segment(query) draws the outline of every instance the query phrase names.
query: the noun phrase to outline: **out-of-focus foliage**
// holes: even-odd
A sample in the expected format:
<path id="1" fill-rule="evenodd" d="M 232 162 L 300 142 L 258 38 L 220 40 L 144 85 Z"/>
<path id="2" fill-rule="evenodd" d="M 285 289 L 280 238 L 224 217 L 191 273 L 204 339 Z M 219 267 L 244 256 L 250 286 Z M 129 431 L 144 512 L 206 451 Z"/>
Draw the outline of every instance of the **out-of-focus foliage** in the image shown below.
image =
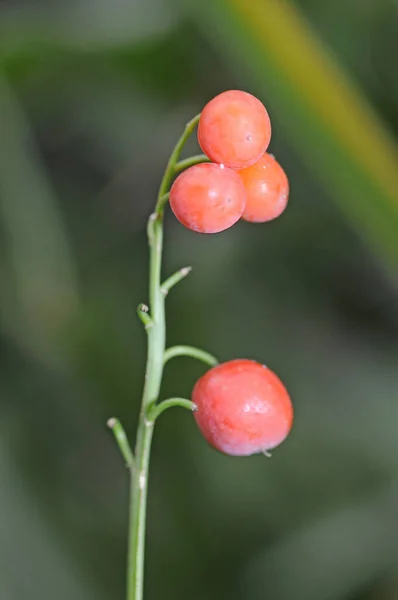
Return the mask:
<path id="1" fill-rule="evenodd" d="M 145 227 L 167 157 L 184 124 L 212 96 L 226 88 L 244 88 L 258 95 L 270 110 L 274 128 L 271 150 L 285 167 L 291 182 L 291 201 L 284 217 L 261 227 L 242 223 L 218 236 L 199 236 L 185 230 L 168 214 L 166 221 L 165 273 L 190 263 L 194 272 L 167 299 L 169 343 L 191 343 L 207 349 L 224 360 L 242 355 L 265 361 L 285 380 L 295 402 L 296 422 L 291 436 L 272 458 L 231 459 L 206 446 L 185 411 L 171 411 L 160 419 L 155 435 L 149 499 L 146 598 L 315 600 L 366 599 L 391 600 L 397 596 L 398 340 L 396 276 L 398 247 L 395 142 L 398 129 L 398 80 L 396 73 L 398 6 L 394 0 L 264 2 L 144 0 L 75 0 L 69 4 L 58 0 L 4 0 L 0 4 L 0 318 L 0 598 L 7 600 L 65 598 L 105 600 L 123 598 L 128 478 L 104 422 L 116 413 L 132 435 L 140 400 L 145 356 L 145 335 L 135 315 L 135 305 L 147 299 L 147 255 Z M 168 364 L 161 396 L 188 395 L 204 367 L 185 358 Z M 346 126 L 325 121 L 337 104 Z M 280 35 L 280 55 L 274 41 Z M 187 151 L 198 149 L 193 139 Z"/>
<path id="2" fill-rule="evenodd" d="M 300 13 L 289 0 L 254 0 L 247 2 L 240 0 L 218 0 L 205 5 L 210 9 L 211 25 L 206 28 L 214 32 L 214 37 L 224 39 L 230 56 L 241 58 L 242 66 L 250 69 L 259 89 L 269 96 L 271 108 L 275 107 L 276 121 L 302 154 L 315 176 L 321 178 L 349 218 L 366 233 L 370 241 L 390 259 L 394 268 L 397 262 L 398 198 L 398 153 L 393 140 L 384 126 L 334 61 L 316 37 Z M 237 46 L 232 42 L 240 38 L 244 43 Z M 198 3 L 198 11 L 203 14 L 203 3 Z M 264 78 L 264 68 L 268 74 Z"/>

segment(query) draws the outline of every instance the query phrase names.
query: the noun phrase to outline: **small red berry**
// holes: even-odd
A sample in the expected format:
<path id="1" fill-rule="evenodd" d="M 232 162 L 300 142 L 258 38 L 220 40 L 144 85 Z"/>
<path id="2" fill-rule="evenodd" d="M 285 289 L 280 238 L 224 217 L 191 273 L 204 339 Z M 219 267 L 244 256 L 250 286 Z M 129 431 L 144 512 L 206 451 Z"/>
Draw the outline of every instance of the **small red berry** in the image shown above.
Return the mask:
<path id="1" fill-rule="evenodd" d="M 293 421 L 293 408 L 288 392 L 276 374 L 266 367 L 252 360 L 244 359 L 237 359 L 219 365 L 211 369 L 197 381 L 192 394 L 192 400 L 199 408 L 194 414 L 196 422 L 205 439 L 215 448 L 224 454 L 240 456 L 246 456 L 267 451 L 279 445 L 284 441 L 291 429 Z"/>
<path id="2" fill-rule="evenodd" d="M 171 188 L 169 200 L 170 206 L 177 219 L 185 226 L 194 231 L 207 234 L 220 232 L 232 226 L 240 219 L 246 204 L 246 192 L 241 178 L 236 172 L 223 166 L 210 163 L 205 163 L 190 167 L 178 176 Z"/>
<path id="3" fill-rule="evenodd" d="M 271 136 L 271 126 L 268 113 L 263 104 L 254 96 L 246 92 L 234 90 L 229 90 L 218 95 L 207 103 L 201 114 L 198 129 L 198 141 L 204 153 L 213 161 L 235 169 L 247 167 L 259 160 L 268 147 Z"/>
<path id="4" fill-rule="evenodd" d="M 288 203 L 289 189 L 289 184 L 287 176 L 282 168 L 272 155 L 265 153 L 261 159 L 250 167 L 237 171 L 242 179 L 247 192 L 247 200 L 245 209 L 241 219 L 252 222 L 265 222 L 277 218 L 285 209 Z"/>

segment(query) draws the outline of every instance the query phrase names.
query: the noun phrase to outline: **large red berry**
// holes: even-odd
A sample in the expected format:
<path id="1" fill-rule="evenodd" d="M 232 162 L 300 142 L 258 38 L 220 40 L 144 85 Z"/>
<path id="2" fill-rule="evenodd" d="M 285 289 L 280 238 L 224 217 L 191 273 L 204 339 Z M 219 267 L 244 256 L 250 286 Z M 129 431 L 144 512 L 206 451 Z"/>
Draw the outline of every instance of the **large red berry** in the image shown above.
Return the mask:
<path id="1" fill-rule="evenodd" d="M 188 228 L 194 231 L 207 234 L 220 232 L 230 227 L 240 219 L 246 204 L 246 192 L 241 178 L 236 172 L 221 165 L 208 163 L 204 163 L 190 167 L 178 176 L 171 188 L 169 201 L 172 211 L 180 222 Z"/>
<path id="2" fill-rule="evenodd" d="M 287 205 L 289 193 L 289 184 L 288 179 L 284 171 L 280 165 L 271 154 L 265 153 L 260 160 L 251 166 L 238 171 L 244 183 L 247 193 L 247 200 L 245 209 L 242 216 L 244 220 L 252 222 L 265 222 L 277 218 L 285 209 Z"/>
<path id="3" fill-rule="evenodd" d="M 194 414 L 197 425 L 208 442 L 220 452 L 231 455 L 246 456 L 267 451 L 281 444 L 287 436 L 293 424 L 293 408 L 288 392 L 276 374 L 263 365 L 249 359 L 237 359 L 219 365 L 211 369 L 197 381 L 192 394 L 192 400 L 199 408 Z"/>
<path id="4" fill-rule="evenodd" d="M 221 93 L 211 100 L 204 108 L 201 114 L 198 129 L 198 141 L 204 153 L 213 161 L 235 169 L 247 167 L 258 161 L 268 147 L 271 136 L 271 126 L 269 116 L 263 104 L 255 97 L 247 92 L 232 90 Z"/>

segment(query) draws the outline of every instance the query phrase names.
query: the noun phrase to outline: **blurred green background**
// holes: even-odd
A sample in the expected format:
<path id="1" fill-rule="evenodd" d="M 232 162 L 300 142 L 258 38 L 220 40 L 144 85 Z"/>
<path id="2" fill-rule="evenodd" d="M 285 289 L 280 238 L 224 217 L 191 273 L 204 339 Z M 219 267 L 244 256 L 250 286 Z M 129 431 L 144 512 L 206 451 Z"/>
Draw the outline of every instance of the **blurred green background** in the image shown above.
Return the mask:
<path id="1" fill-rule="evenodd" d="M 179 0 L 30 0 L 0 1 L 0 399 L 0 600 L 116 600 L 124 597 L 128 477 L 105 422 L 109 416 L 119 416 L 132 436 L 139 407 L 145 360 L 145 335 L 135 313 L 136 304 L 147 301 L 147 253 L 145 228 L 167 158 L 184 125 L 214 95 L 228 88 L 246 89 L 259 97 L 269 109 L 273 125 L 272 150 L 291 178 L 290 204 L 283 217 L 263 227 L 241 223 L 224 233 L 207 237 L 188 232 L 167 214 L 164 274 L 188 264 L 194 271 L 167 298 L 168 342 L 201 346 L 221 358 L 248 357 L 264 361 L 283 378 L 294 400 L 296 419 L 292 435 L 269 460 L 261 456 L 242 459 L 221 456 L 203 442 L 189 413 L 175 409 L 162 416 L 156 428 L 150 479 L 145 599 L 228 600 L 390 600 L 398 598 L 398 343 L 397 278 L 398 252 L 398 168 L 396 138 L 398 131 L 398 2 L 394 0 Z M 188 395 L 205 367 L 185 358 L 168 364 L 161 396 Z M 194 138 L 186 151 L 198 152 Z"/>

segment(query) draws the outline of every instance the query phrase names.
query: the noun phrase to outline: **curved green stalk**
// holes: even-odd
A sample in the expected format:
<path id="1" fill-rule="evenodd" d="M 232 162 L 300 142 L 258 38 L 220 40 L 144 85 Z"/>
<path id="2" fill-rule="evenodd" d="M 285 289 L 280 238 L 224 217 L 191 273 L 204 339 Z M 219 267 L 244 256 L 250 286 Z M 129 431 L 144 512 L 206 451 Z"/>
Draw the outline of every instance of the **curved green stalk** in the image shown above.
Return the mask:
<path id="1" fill-rule="evenodd" d="M 200 114 L 198 114 L 190 121 L 186 125 L 183 133 L 176 145 L 171 155 L 162 180 L 160 185 L 157 204 L 155 210 L 155 215 L 162 215 L 165 203 L 164 199 L 168 192 L 173 178 L 176 173 L 176 165 L 181 151 L 188 138 L 198 123 L 200 118 Z"/>
<path id="2" fill-rule="evenodd" d="M 173 407 L 180 407 L 184 408 L 193 412 L 197 410 L 197 405 L 193 402 L 189 400 L 184 398 L 175 397 L 163 401 L 150 407 L 147 413 L 148 419 L 153 422 L 166 410 Z"/>
<path id="3" fill-rule="evenodd" d="M 186 169 L 192 166 L 203 163 L 210 162 L 210 159 L 204 154 L 199 154 L 201 155 L 196 155 L 180 161 L 175 165 L 175 173 L 177 174 Z"/>
<path id="4" fill-rule="evenodd" d="M 161 286 L 161 290 L 164 295 L 167 295 L 171 288 L 173 287 L 183 279 L 188 276 L 192 269 L 192 267 L 188 266 L 182 268 L 171 276 L 164 282 L 163 282 Z"/>
<path id="5" fill-rule="evenodd" d="M 164 353 L 164 365 L 171 359 L 175 357 L 182 356 L 192 357 L 205 363 L 212 367 L 217 365 L 219 362 L 214 356 L 202 350 L 195 347 L 187 346 L 183 345 L 179 345 L 168 348 Z"/>

